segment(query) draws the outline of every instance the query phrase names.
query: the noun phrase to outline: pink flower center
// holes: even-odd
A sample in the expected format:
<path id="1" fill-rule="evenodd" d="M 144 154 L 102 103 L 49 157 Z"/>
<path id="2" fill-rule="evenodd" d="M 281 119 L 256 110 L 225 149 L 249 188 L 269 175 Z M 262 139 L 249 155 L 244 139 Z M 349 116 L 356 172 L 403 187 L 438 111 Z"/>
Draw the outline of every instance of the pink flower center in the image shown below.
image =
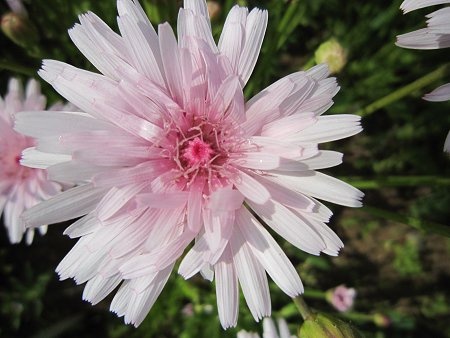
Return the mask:
<path id="1" fill-rule="evenodd" d="M 186 161 L 189 166 L 194 166 L 208 163 L 214 153 L 214 152 L 210 145 L 202 140 L 198 136 L 192 140 L 188 142 L 186 146 L 182 152 L 182 158 Z"/>

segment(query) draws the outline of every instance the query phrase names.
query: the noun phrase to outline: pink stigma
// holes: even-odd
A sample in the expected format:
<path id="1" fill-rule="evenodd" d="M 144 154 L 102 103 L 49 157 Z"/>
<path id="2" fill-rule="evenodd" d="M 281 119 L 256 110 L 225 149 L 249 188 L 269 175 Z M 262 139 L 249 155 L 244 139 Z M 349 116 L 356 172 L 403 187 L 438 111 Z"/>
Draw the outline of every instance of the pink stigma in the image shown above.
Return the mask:
<path id="1" fill-rule="evenodd" d="M 209 144 L 200 139 L 201 138 L 196 137 L 196 138 L 188 142 L 187 146 L 183 149 L 182 154 L 182 158 L 186 161 L 188 165 L 193 166 L 199 164 L 204 164 L 208 162 L 211 158 L 214 153 Z"/>

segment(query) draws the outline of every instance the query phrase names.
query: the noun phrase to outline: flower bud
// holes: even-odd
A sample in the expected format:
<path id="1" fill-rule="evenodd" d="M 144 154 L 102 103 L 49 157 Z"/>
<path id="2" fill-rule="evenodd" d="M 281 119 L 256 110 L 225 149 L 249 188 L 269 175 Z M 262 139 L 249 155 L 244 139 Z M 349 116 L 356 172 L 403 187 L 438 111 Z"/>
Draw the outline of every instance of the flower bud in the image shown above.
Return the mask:
<path id="1" fill-rule="evenodd" d="M 29 19 L 22 15 L 18 14 L 14 12 L 9 12 L 2 16 L 1 21 L 1 28 L 4 34 L 11 40 L 18 45 L 25 48 L 35 45 L 39 38 L 38 33 L 36 28 Z"/>
<path id="2" fill-rule="evenodd" d="M 390 318 L 389 317 L 385 315 L 380 313 L 376 313 L 375 315 L 374 313 L 373 319 L 374 323 L 379 327 L 385 328 L 390 326 L 391 322 Z"/>
<path id="3" fill-rule="evenodd" d="M 299 333 L 299 337 L 304 338 L 319 338 L 317 337 L 326 338 L 361 338 L 363 337 L 359 331 L 355 328 L 349 324 L 337 318 L 331 316 L 320 313 L 319 314 L 315 314 L 306 320 L 304 322 L 300 328 Z"/>
<path id="4" fill-rule="evenodd" d="M 343 69 L 347 62 L 347 52 L 340 44 L 336 39 L 333 38 L 321 44 L 315 53 L 315 60 L 317 64 L 324 63 L 328 64 L 329 68 L 331 74 L 338 73 Z"/>

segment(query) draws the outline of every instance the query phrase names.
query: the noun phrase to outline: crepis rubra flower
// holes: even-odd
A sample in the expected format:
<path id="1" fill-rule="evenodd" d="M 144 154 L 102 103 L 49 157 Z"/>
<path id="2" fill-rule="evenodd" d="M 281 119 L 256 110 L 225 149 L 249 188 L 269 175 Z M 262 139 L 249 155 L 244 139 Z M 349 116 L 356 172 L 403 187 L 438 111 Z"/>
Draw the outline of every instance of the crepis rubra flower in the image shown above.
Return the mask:
<path id="1" fill-rule="evenodd" d="M 237 325 L 239 284 L 255 320 L 271 315 L 271 307 L 267 273 L 288 296 L 294 297 L 304 291 L 297 272 L 269 232 L 270 228 L 298 248 L 314 255 L 322 253 L 337 255 L 343 243 L 326 224 L 333 213 L 316 198 L 352 207 L 361 206 L 362 192 L 336 179 L 315 171 L 341 164 L 342 153 L 318 150 L 318 144 L 351 136 L 361 131 L 359 117 L 351 115 L 321 116 L 331 105 L 338 88 L 334 78 L 328 78 L 328 68 L 322 65 L 284 77 L 245 103 L 242 91 L 256 64 L 267 25 L 267 11 L 236 6 L 229 12 L 218 45 L 213 39 L 206 4 L 204 0 L 185 0 L 178 17 L 177 39 L 168 23 L 160 24 L 156 32 L 137 1 L 118 0 L 120 36 L 113 31 L 93 13 L 81 14 L 79 23 L 69 33 L 74 43 L 102 74 L 88 72 L 54 60 L 45 60 L 39 74 L 63 96 L 82 110 L 69 112 L 20 113 L 16 120 L 16 129 L 37 139 L 37 146 L 24 152 L 24 164 L 45 167 L 53 180 L 79 185 L 25 212 L 24 218 L 29 227 L 82 217 L 65 230 L 65 234 L 80 239 L 56 269 L 61 279 L 74 278 L 77 283 L 87 283 L 82 297 L 95 305 L 118 287 L 110 309 L 136 326 L 142 322 L 162 290 L 178 259 L 187 251 L 177 271 L 186 279 L 200 272 L 208 280 L 215 280 L 219 317 L 224 328 Z"/>

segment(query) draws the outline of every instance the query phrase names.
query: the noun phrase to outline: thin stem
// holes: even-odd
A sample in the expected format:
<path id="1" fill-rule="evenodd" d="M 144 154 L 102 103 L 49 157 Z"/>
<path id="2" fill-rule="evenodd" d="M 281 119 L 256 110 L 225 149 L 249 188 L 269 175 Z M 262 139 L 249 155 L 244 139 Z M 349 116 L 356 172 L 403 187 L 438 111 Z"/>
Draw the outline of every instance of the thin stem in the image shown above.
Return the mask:
<path id="1" fill-rule="evenodd" d="M 298 296 L 292 299 L 297 308 L 303 320 L 306 320 L 313 316 L 313 313 L 305 302 L 302 296 Z"/>
<path id="2" fill-rule="evenodd" d="M 383 218 L 390 221 L 406 224 L 423 231 L 443 235 L 450 238 L 450 226 L 445 225 L 429 221 L 422 220 L 418 218 L 410 216 L 407 216 L 396 213 L 373 207 L 369 206 L 364 206 L 361 210 L 366 212 L 372 215 Z"/>
<path id="3" fill-rule="evenodd" d="M 318 299 L 326 300 L 326 292 L 320 291 L 321 290 L 317 290 L 307 289 L 309 290 L 305 290 L 304 295 L 305 298 Z"/>
<path id="4" fill-rule="evenodd" d="M 363 323 L 368 322 L 373 322 L 374 320 L 374 316 L 373 314 L 369 314 L 354 312 L 345 312 L 341 313 L 333 314 L 343 318 L 345 318 L 355 322 Z"/>
<path id="5" fill-rule="evenodd" d="M 446 186 L 450 185 L 450 178 L 445 177 L 433 176 L 394 176 L 378 177 L 369 179 L 369 178 L 360 177 L 354 176 L 356 177 L 340 177 L 340 179 L 350 184 L 359 189 L 377 189 L 385 187 L 403 187 L 408 186 L 412 187 L 417 186 Z"/>
<path id="6" fill-rule="evenodd" d="M 410 94 L 411 93 L 429 85 L 442 78 L 449 72 L 449 64 L 445 64 L 434 71 L 422 77 L 408 85 L 395 91 L 388 95 L 376 101 L 362 109 L 356 112 L 355 114 L 363 117 L 367 116 L 380 109 Z"/>

